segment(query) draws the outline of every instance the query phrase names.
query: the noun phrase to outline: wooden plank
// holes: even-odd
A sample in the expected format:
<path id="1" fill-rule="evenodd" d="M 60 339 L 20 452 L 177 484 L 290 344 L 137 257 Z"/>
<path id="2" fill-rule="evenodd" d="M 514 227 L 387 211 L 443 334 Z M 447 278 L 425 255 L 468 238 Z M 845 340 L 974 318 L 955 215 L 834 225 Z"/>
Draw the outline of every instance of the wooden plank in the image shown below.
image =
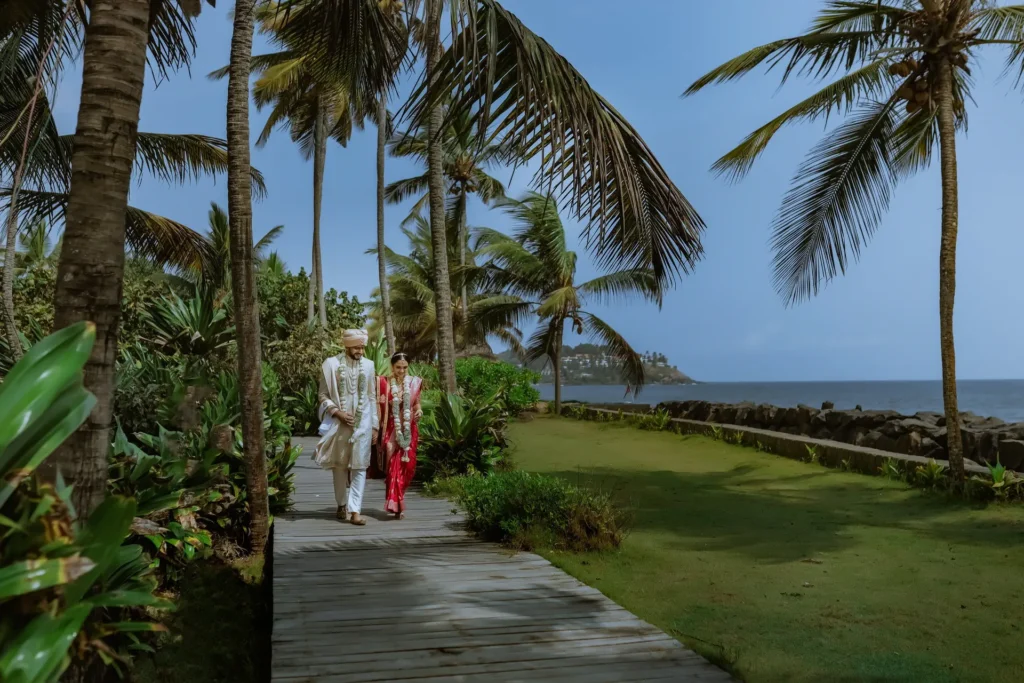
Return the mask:
<path id="1" fill-rule="evenodd" d="M 294 509 L 276 519 L 274 546 L 273 683 L 360 683 L 376 681 L 482 681 L 493 683 L 520 681 L 587 681 L 592 683 L 653 680 L 726 682 L 731 678 L 663 633 L 534 554 L 515 554 L 467 536 L 462 518 L 447 501 L 429 500 L 414 488 L 407 496 L 407 519 L 398 522 L 382 512 L 383 482 L 368 482 L 364 505 L 365 526 L 358 527 L 334 519 L 334 495 L 330 476 L 303 457 L 297 464 Z M 307 451 L 314 441 L 301 440 Z"/>

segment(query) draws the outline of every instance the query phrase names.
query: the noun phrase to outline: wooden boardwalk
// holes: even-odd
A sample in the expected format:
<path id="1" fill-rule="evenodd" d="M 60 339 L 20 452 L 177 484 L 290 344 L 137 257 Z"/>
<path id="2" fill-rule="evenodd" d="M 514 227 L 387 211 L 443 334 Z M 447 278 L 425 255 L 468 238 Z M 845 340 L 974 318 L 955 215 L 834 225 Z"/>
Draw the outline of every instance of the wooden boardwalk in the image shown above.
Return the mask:
<path id="1" fill-rule="evenodd" d="M 276 683 L 402 681 L 484 681 L 488 683 L 551 681 L 577 681 L 590 683 L 638 681 L 725 682 L 733 679 L 671 638 L 532 553 L 511 555 L 499 547 L 469 538 L 450 502 L 428 499 L 409 491 L 407 520 L 395 521 L 383 513 L 383 482 L 368 482 L 363 513 L 368 525 L 359 527 L 334 520 L 335 505 L 330 474 L 317 468 L 308 456 L 313 440 L 305 440 L 307 452 L 299 459 L 294 511 L 277 519 L 275 526 L 273 580 L 274 611 L 272 680 Z"/>

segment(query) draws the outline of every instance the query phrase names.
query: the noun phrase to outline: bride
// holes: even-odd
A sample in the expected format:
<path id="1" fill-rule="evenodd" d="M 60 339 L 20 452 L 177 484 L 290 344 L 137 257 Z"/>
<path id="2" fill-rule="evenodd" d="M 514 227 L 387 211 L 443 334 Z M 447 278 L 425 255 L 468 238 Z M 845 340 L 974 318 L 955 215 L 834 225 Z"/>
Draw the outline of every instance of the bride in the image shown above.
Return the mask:
<path id="1" fill-rule="evenodd" d="M 396 519 L 405 519 L 405 493 L 415 474 L 418 439 L 418 423 L 422 415 L 420 400 L 423 383 L 421 378 L 409 376 L 409 362 L 406 354 L 400 352 L 391 357 L 391 377 L 381 379 L 381 389 L 379 393 L 380 413 L 383 417 L 382 424 L 380 448 L 383 454 L 386 489 L 385 511 L 395 513 Z"/>

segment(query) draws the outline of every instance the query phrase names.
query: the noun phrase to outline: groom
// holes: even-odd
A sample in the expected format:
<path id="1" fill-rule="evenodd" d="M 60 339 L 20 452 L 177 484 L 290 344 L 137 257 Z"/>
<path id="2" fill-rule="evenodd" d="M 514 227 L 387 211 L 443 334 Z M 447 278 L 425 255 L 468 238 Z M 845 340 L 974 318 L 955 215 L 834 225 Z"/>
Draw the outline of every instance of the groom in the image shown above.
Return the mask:
<path id="1" fill-rule="evenodd" d="M 337 507 L 337 518 L 360 526 L 366 523 L 360 513 L 366 478 L 366 470 L 370 462 L 371 446 L 377 439 L 379 424 L 376 396 L 377 386 L 374 363 L 363 357 L 368 339 L 366 330 L 346 330 L 343 336 L 345 354 L 324 360 L 319 385 L 319 410 L 321 439 L 314 450 L 314 459 L 322 468 L 332 470 Z"/>

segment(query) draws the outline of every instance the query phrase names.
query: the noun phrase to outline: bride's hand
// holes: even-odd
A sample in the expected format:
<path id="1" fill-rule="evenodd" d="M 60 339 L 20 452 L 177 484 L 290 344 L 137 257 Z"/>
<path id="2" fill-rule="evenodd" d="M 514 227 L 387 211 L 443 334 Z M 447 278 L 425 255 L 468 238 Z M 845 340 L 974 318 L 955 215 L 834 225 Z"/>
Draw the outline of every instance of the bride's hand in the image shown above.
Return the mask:
<path id="1" fill-rule="evenodd" d="M 415 413 L 415 419 L 417 420 L 421 419 L 423 415 L 423 411 L 421 407 L 417 407 Z"/>

